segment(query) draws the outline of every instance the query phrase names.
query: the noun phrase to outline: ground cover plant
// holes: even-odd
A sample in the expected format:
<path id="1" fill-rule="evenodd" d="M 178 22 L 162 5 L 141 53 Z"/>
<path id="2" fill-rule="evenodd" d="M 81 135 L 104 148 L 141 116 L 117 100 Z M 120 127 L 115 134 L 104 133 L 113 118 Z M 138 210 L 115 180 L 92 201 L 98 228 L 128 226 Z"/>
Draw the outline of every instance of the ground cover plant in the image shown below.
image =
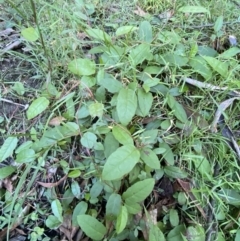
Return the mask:
<path id="1" fill-rule="evenodd" d="M 0 0 L 0 133 L 0 240 L 74 240 L 126 240 L 209 241 L 240 240 L 239 129 L 239 49 L 238 45 L 240 20 L 239 15 L 240 2 L 236 1 L 186 1 L 152 0 L 124 1 L 96 0 L 22 1 Z"/>

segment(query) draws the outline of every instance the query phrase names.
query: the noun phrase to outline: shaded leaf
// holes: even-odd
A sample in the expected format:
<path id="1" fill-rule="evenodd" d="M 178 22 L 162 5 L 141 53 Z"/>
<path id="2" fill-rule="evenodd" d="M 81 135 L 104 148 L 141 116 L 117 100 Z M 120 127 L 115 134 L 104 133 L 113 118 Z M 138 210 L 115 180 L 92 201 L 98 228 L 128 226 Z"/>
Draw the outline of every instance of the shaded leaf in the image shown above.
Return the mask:
<path id="1" fill-rule="evenodd" d="M 133 66 L 135 66 L 142 63 L 145 59 L 147 59 L 150 54 L 150 48 L 149 44 L 141 44 L 139 45 L 130 51 L 129 58 L 130 64 L 131 62 Z"/>
<path id="2" fill-rule="evenodd" d="M 49 100 L 44 97 L 40 97 L 38 98 L 32 102 L 27 111 L 27 116 L 28 120 L 32 119 L 41 113 L 45 110 L 46 110 L 49 105 Z"/>
<path id="3" fill-rule="evenodd" d="M 103 169 L 102 178 L 105 180 L 115 180 L 121 178 L 130 172 L 139 160 L 140 156 L 138 149 L 131 145 L 126 145 L 119 148 L 114 152 L 110 155 L 105 164 Z"/>
<path id="4" fill-rule="evenodd" d="M 118 95 L 117 100 L 117 108 L 116 106 L 118 116 L 120 121 L 123 125 L 128 125 L 129 123 L 132 119 L 135 114 L 137 107 L 137 99 L 136 95 L 134 91 L 130 89 L 121 89 Z"/>
<path id="5" fill-rule="evenodd" d="M 139 111 L 142 117 L 144 117 L 148 115 L 151 108 L 152 107 L 153 99 L 152 93 L 148 92 L 147 94 L 142 88 L 140 90 L 139 88 L 137 92 L 138 100 L 138 104 L 140 111 Z"/>
<path id="6" fill-rule="evenodd" d="M 46 221 L 46 226 L 51 229 L 54 229 L 60 226 L 61 223 L 58 218 L 52 215 L 49 215 Z"/>
<path id="7" fill-rule="evenodd" d="M 139 214 L 137 213 L 141 212 L 142 208 L 139 203 L 135 203 L 127 200 L 125 202 L 125 206 L 127 209 L 127 211 L 131 214 Z"/>
<path id="8" fill-rule="evenodd" d="M 145 164 L 154 169 L 160 169 L 160 162 L 157 156 L 154 151 L 153 152 L 150 148 L 146 148 L 146 147 L 141 150 L 141 156 L 140 156 L 142 160 L 143 160 Z"/>
<path id="9" fill-rule="evenodd" d="M 165 150 L 164 155 L 163 153 L 163 157 L 168 164 L 170 165 L 174 165 L 174 155 L 170 147 L 167 143 L 160 143 L 159 147 L 162 148 L 166 149 Z"/>
<path id="10" fill-rule="evenodd" d="M 89 237 L 94 240 L 102 240 L 104 236 L 107 232 L 107 230 L 105 226 L 95 218 L 89 215 L 79 215 L 77 218 L 78 223 L 81 228 L 85 234 Z"/>
<path id="11" fill-rule="evenodd" d="M 227 59 L 231 58 L 240 53 L 240 48 L 236 47 L 231 47 L 233 48 L 230 48 L 219 55 L 219 58 Z"/>
<path id="12" fill-rule="evenodd" d="M 16 168 L 11 166 L 8 166 L 0 168 L 0 180 L 1 180 L 9 176 L 13 173 L 15 172 Z"/>
<path id="13" fill-rule="evenodd" d="M 187 177 L 187 173 L 179 168 L 180 167 L 172 166 L 167 166 L 164 168 L 164 172 L 170 177 L 177 179 L 177 178 L 182 179 L 180 178 L 185 178 Z"/>
<path id="14" fill-rule="evenodd" d="M 226 188 L 222 189 L 217 193 L 218 195 L 219 196 L 227 203 L 231 205 L 238 206 L 240 206 L 240 195 L 238 191 L 231 189 L 224 189 Z"/>
<path id="15" fill-rule="evenodd" d="M 75 197 L 79 199 L 81 194 L 81 190 L 79 185 L 77 181 L 72 181 L 71 185 L 71 189 L 72 193 Z"/>
<path id="16" fill-rule="evenodd" d="M 57 200 L 52 201 L 51 205 L 52 211 L 55 217 L 57 217 L 60 222 L 63 222 L 62 209 L 62 207 L 60 201 L 56 199 Z"/>
<path id="17" fill-rule="evenodd" d="M 169 219 L 172 226 L 176 226 L 179 225 L 179 218 L 177 210 L 173 209 L 170 209 L 169 215 Z"/>
<path id="18" fill-rule="evenodd" d="M 8 137 L 4 142 L 0 149 L 0 162 L 4 161 L 7 158 L 12 155 L 14 150 L 15 150 L 16 147 L 18 142 L 18 138 L 14 137 Z"/>
<path id="19" fill-rule="evenodd" d="M 36 158 L 37 157 L 34 150 L 29 148 L 30 149 L 25 149 L 18 153 L 16 158 L 16 162 L 19 163 L 26 163 L 34 161 Z"/>
<path id="20" fill-rule="evenodd" d="M 142 41 L 150 43 L 153 39 L 152 32 L 152 27 L 149 21 L 144 21 L 140 23 L 139 30 L 139 39 Z"/>
<path id="21" fill-rule="evenodd" d="M 94 39 L 105 42 L 105 41 L 110 42 L 111 42 L 111 37 L 105 32 L 99 29 L 95 29 L 91 28 L 86 30 L 87 35 L 93 38 Z"/>
<path id="22" fill-rule="evenodd" d="M 104 106 L 102 103 L 97 102 L 92 104 L 91 104 L 88 106 L 90 115 L 92 115 L 90 116 L 94 118 L 97 117 L 102 118 L 103 114 Z"/>
<path id="23" fill-rule="evenodd" d="M 107 202 L 106 207 L 106 216 L 108 220 L 115 220 L 118 216 L 121 210 L 121 205 L 122 199 L 121 201 L 121 196 L 118 194 L 112 193 L 114 194 L 111 194 Z"/>
<path id="24" fill-rule="evenodd" d="M 165 241 L 165 238 L 162 232 L 158 227 L 159 226 L 155 225 L 151 224 L 150 226 L 149 235 L 149 240 L 154 241 Z"/>
<path id="25" fill-rule="evenodd" d="M 104 142 L 104 153 L 106 158 L 107 158 L 114 152 L 118 149 L 119 145 L 119 143 L 115 138 L 113 134 L 114 133 L 109 132 L 105 137 Z"/>
<path id="26" fill-rule="evenodd" d="M 81 143 L 84 147 L 89 148 L 90 148 L 90 149 L 94 147 L 94 146 L 97 141 L 97 136 L 94 134 L 90 132 L 86 132 L 86 134 L 85 132 L 81 139 Z"/>
<path id="27" fill-rule="evenodd" d="M 87 210 L 88 206 L 88 204 L 86 202 L 82 201 L 80 202 L 75 206 L 72 217 L 72 222 L 73 226 L 76 226 L 78 224 L 77 220 L 77 216 L 83 214 L 85 214 Z"/>
<path id="28" fill-rule="evenodd" d="M 116 31 L 116 36 L 124 35 L 129 34 L 129 33 L 134 31 L 138 29 L 137 27 L 133 26 L 123 26 L 119 27 Z"/>
<path id="29" fill-rule="evenodd" d="M 204 7 L 200 6 L 185 6 L 178 9 L 178 11 L 185 13 L 206 13 L 210 14 L 209 10 Z"/>

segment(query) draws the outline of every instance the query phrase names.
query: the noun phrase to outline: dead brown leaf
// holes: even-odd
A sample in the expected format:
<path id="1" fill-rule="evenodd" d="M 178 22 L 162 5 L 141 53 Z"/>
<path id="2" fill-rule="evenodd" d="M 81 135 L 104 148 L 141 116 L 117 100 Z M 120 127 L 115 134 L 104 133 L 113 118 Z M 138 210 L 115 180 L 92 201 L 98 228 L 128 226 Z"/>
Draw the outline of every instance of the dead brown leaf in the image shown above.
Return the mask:
<path id="1" fill-rule="evenodd" d="M 58 181 L 54 183 L 50 183 L 38 182 L 37 183 L 44 187 L 49 188 L 55 187 L 59 185 L 59 184 L 67 178 L 67 175 L 66 175 Z"/>
<path id="2" fill-rule="evenodd" d="M 65 118 L 61 116 L 56 116 L 58 117 L 55 117 L 49 121 L 49 125 L 55 126 L 59 126 L 62 122 L 66 120 Z"/>
<path id="3" fill-rule="evenodd" d="M 137 10 L 132 11 L 137 15 L 143 17 L 147 15 L 147 13 L 142 10 L 139 6 L 137 6 Z"/>

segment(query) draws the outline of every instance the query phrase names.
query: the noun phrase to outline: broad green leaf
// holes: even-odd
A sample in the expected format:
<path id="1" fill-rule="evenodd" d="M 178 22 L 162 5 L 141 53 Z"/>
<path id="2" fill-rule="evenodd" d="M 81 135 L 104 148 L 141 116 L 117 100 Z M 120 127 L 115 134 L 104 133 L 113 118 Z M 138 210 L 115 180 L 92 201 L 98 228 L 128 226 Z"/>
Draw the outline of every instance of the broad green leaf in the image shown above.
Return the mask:
<path id="1" fill-rule="evenodd" d="M 33 162 L 36 158 L 37 157 L 34 150 L 29 148 L 30 149 L 25 149 L 18 153 L 16 157 L 16 162 L 19 163 L 24 163 Z"/>
<path id="2" fill-rule="evenodd" d="M 167 102 L 169 106 L 174 112 L 175 117 L 180 121 L 184 123 L 186 123 L 188 118 L 186 113 L 185 110 L 181 104 L 180 105 L 170 93 L 167 97 Z"/>
<path id="3" fill-rule="evenodd" d="M 168 233 L 167 238 L 168 241 L 184 241 L 183 236 L 186 232 L 186 229 L 184 225 L 180 225 L 174 228 Z"/>
<path id="4" fill-rule="evenodd" d="M 11 175 L 11 174 L 15 172 L 16 168 L 11 166 L 8 166 L 0 168 L 0 180 L 2 180 L 7 177 Z"/>
<path id="5" fill-rule="evenodd" d="M 103 186 L 102 182 L 98 181 L 94 183 L 90 190 L 90 196 L 93 198 L 97 198 L 100 194 L 102 191 L 104 186 Z"/>
<path id="6" fill-rule="evenodd" d="M 147 145 L 151 144 L 155 144 L 157 141 L 158 131 L 157 129 L 153 129 L 151 130 L 147 130 L 143 132 L 140 136 L 140 141 L 141 139 L 142 144 Z"/>
<path id="7" fill-rule="evenodd" d="M 150 224 L 152 225 L 150 225 L 149 234 L 149 240 L 154 241 L 165 241 L 165 238 L 161 230 L 159 229 L 157 225 Z"/>
<path id="8" fill-rule="evenodd" d="M 180 167 L 172 166 L 166 166 L 164 169 L 164 171 L 169 177 L 182 179 L 187 177 L 187 173 L 179 168 Z"/>
<path id="9" fill-rule="evenodd" d="M 136 183 L 131 186 L 123 193 L 122 198 L 129 203 L 135 203 L 140 202 L 147 198 L 149 196 L 153 189 L 155 182 L 156 181 L 152 178 L 150 178 L 142 181 L 140 181 Z"/>
<path id="10" fill-rule="evenodd" d="M 190 238 L 188 239 L 191 241 L 205 241 L 205 232 L 202 228 L 202 230 L 196 227 L 196 228 L 191 226 L 187 228 L 186 232 L 186 236 Z"/>
<path id="11" fill-rule="evenodd" d="M 116 180 L 121 178 L 132 170 L 139 160 L 140 156 L 140 154 L 137 148 L 136 148 L 132 145 L 126 145 L 119 148 L 109 156 L 104 166 L 102 176 L 103 180 Z"/>
<path id="12" fill-rule="evenodd" d="M 179 218 L 177 210 L 173 209 L 170 209 L 169 216 L 170 224 L 174 227 L 178 225 L 179 225 Z"/>
<path id="13" fill-rule="evenodd" d="M 169 64 L 171 66 L 175 66 L 179 67 L 186 66 L 189 60 L 188 57 L 183 56 L 173 53 L 165 53 L 167 54 L 160 55 L 158 59 L 158 62 L 163 65 Z"/>
<path id="14" fill-rule="evenodd" d="M 134 144 L 133 139 L 130 132 L 124 127 L 120 125 L 115 125 L 112 130 L 113 135 L 118 142 L 123 145 L 132 145 Z"/>
<path id="15" fill-rule="evenodd" d="M 49 100 L 44 97 L 40 97 L 38 98 L 32 102 L 27 111 L 27 116 L 28 120 L 32 119 L 41 113 L 45 110 L 46 110 L 49 105 Z"/>
<path id="16" fill-rule="evenodd" d="M 133 26 L 123 26 L 119 27 L 116 31 L 116 36 L 124 35 L 129 34 L 129 33 L 134 31 L 138 29 L 137 27 Z"/>
<path id="17" fill-rule="evenodd" d="M 229 189 L 221 189 L 217 194 L 228 204 L 233 205 L 239 207 L 240 205 L 240 195 L 238 191 L 237 190 Z"/>
<path id="18" fill-rule="evenodd" d="M 128 218 L 128 211 L 126 207 L 124 205 L 123 207 L 122 205 L 121 210 L 117 218 L 116 226 L 116 230 L 117 234 L 121 233 L 125 228 L 127 224 Z"/>
<path id="19" fill-rule="evenodd" d="M 218 56 L 218 52 L 214 49 L 208 46 L 199 46 L 198 49 L 198 54 L 204 56 L 214 57 Z"/>
<path id="20" fill-rule="evenodd" d="M 221 76 L 226 77 L 227 77 L 228 73 L 228 64 L 226 62 L 222 62 L 220 61 L 215 58 L 206 56 L 203 56 L 203 57 L 212 68 L 215 71 L 221 75 Z"/>
<path id="21" fill-rule="evenodd" d="M 142 160 L 143 160 L 146 165 L 154 169 L 160 169 L 160 162 L 156 154 L 151 149 L 144 147 L 141 151 L 141 156 L 140 156 Z"/>
<path id="22" fill-rule="evenodd" d="M 121 89 L 118 95 L 117 100 L 117 108 L 116 106 L 118 116 L 121 123 L 126 126 L 127 125 L 131 122 L 132 119 L 135 114 L 137 107 L 137 99 L 136 95 L 134 91 L 130 89 Z"/>
<path id="23" fill-rule="evenodd" d="M 137 214 L 142 211 L 142 208 L 139 203 L 135 203 L 127 200 L 125 202 L 125 206 L 127 209 L 128 213 L 133 214 Z"/>
<path id="24" fill-rule="evenodd" d="M 73 195 L 78 199 L 80 199 L 81 191 L 79 184 L 77 181 L 72 181 L 71 186 L 71 190 Z"/>
<path id="25" fill-rule="evenodd" d="M 100 70 L 97 75 L 97 80 L 99 85 L 100 85 L 106 89 L 111 93 L 118 93 L 122 88 L 123 87 L 121 82 L 119 81 L 110 74 L 106 73 L 102 70 Z"/>
<path id="26" fill-rule="evenodd" d="M 111 42 L 111 37 L 105 32 L 99 29 L 95 29 L 91 28 L 86 30 L 87 35 L 93 38 L 94 39 L 105 42 L 105 41 L 110 42 Z"/>
<path id="27" fill-rule="evenodd" d="M 77 216 L 80 215 L 85 214 L 87 210 L 88 206 L 88 204 L 86 202 L 82 201 L 80 202 L 75 206 L 72 217 L 72 222 L 73 226 L 77 226 L 78 222 L 77 221 Z"/>
<path id="28" fill-rule="evenodd" d="M 223 26 L 223 16 L 222 15 L 218 17 L 214 25 L 214 29 L 215 33 L 219 32 Z"/>
<path id="29" fill-rule="evenodd" d="M 212 72 L 211 68 L 210 68 L 205 60 L 200 56 L 196 56 L 192 58 L 191 58 L 189 62 L 189 64 L 195 71 L 201 75 L 207 80 L 211 79 L 212 77 Z"/>
<path id="30" fill-rule="evenodd" d="M 162 148 L 166 149 L 165 150 L 164 155 L 163 153 L 163 157 L 168 164 L 170 165 L 174 165 L 174 155 L 170 147 L 167 143 L 160 143 L 159 147 Z"/>
<path id="31" fill-rule="evenodd" d="M 139 30 L 139 37 L 140 41 L 147 42 L 147 43 L 151 43 L 152 39 L 153 41 L 152 31 L 152 27 L 149 21 L 143 21 L 140 23 Z"/>
<path id="32" fill-rule="evenodd" d="M 90 148 L 90 149 L 94 147 L 94 146 L 97 141 L 97 136 L 94 134 L 90 132 L 85 132 L 87 133 L 84 133 L 81 139 L 81 143 L 84 147 L 89 148 Z"/>
<path id="33" fill-rule="evenodd" d="M 62 207 L 60 202 L 57 198 L 56 200 L 52 201 L 51 205 L 52 211 L 55 217 L 57 217 L 60 222 L 63 222 L 62 210 L 63 212 Z"/>
<path id="34" fill-rule="evenodd" d="M 113 133 L 109 132 L 111 133 L 107 133 L 106 137 L 105 135 L 104 144 L 104 153 L 106 158 L 107 158 L 114 152 L 119 148 L 119 143 L 115 138 L 113 134 Z"/>
<path id="35" fill-rule="evenodd" d="M 35 28 L 31 27 L 27 27 L 29 28 L 26 28 L 22 30 L 21 31 L 21 35 L 28 41 L 33 42 L 37 40 L 38 40 L 39 36 L 38 32 Z"/>
<path id="36" fill-rule="evenodd" d="M 23 83 L 21 82 L 17 82 L 19 81 L 15 82 L 13 87 L 12 88 L 13 90 L 17 92 L 18 95 L 23 95 L 25 93 L 25 89 Z"/>
<path id="37" fill-rule="evenodd" d="M 92 75 L 94 74 L 96 70 L 96 66 L 94 62 L 88 59 L 84 59 L 81 58 L 73 60 L 68 64 L 68 69 L 74 74 L 80 76 L 87 76 Z"/>
<path id="38" fill-rule="evenodd" d="M 210 14 L 209 10 L 204 7 L 200 6 L 185 6 L 178 9 L 178 11 L 185 13 L 208 13 L 210 16 Z"/>
<path id="39" fill-rule="evenodd" d="M 89 237 L 94 240 L 103 240 L 103 238 L 107 232 L 107 228 L 100 222 L 95 218 L 89 215 L 79 215 L 77 218 L 78 223 L 83 232 Z"/>
<path id="40" fill-rule="evenodd" d="M 231 58 L 240 53 L 240 48 L 236 47 L 233 47 L 225 51 L 219 55 L 219 58 L 226 59 L 227 59 Z"/>
<path id="41" fill-rule="evenodd" d="M 118 216 L 121 210 L 121 205 L 122 207 L 121 202 L 122 202 L 121 197 L 119 194 L 114 193 L 112 194 L 111 194 L 107 202 L 106 207 L 106 218 L 109 220 L 113 220 L 117 219 Z"/>
<path id="42" fill-rule="evenodd" d="M 102 103 L 96 102 L 88 106 L 90 115 L 92 115 L 90 116 L 94 118 L 97 117 L 102 118 L 103 114 L 104 106 Z"/>
<path id="43" fill-rule="evenodd" d="M 59 227 L 60 226 L 62 222 L 60 222 L 58 218 L 56 216 L 50 215 L 49 215 L 46 221 L 46 226 L 51 229 L 55 229 Z"/>
<path id="44" fill-rule="evenodd" d="M 173 31 L 160 31 L 160 34 L 159 32 L 158 38 L 161 42 L 169 44 L 173 44 L 176 45 L 180 43 L 182 38 L 181 37 L 181 36 L 172 30 Z"/>
<path id="45" fill-rule="evenodd" d="M 236 233 L 235 240 L 233 241 L 240 241 L 240 229 L 238 229 Z"/>
<path id="46" fill-rule="evenodd" d="M 7 158 L 12 155 L 14 150 L 15 150 L 16 147 L 18 142 L 18 138 L 14 137 L 8 137 L 4 142 L 0 149 L 0 162 L 4 161 Z"/>
<path id="47" fill-rule="evenodd" d="M 128 59 L 129 57 L 130 64 L 131 62 L 133 66 L 136 66 L 141 63 L 150 56 L 151 52 L 150 54 L 150 48 L 149 44 L 147 44 L 143 43 L 145 44 L 140 44 L 140 45 L 131 50 Z"/>
<path id="48" fill-rule="evenodd" d="M 68 173 L 68 177 L 71 178 L 76 178 L 80 176 L 81 175 L 81 171 L 79 170 L 74 170 L 72 171 L 71 171 Z"/>
<path id="49" fill-rule="evenodd" d="M 152 93 L 148 92 L 147 94 L 142 88 L 140 90 L 139 88 L 137 92 L 138 100 L 138 104 L 140 111 L 141 116 L 144 117 L 148 115 L 151 108 L 152 107 L 153 99 Z"/>

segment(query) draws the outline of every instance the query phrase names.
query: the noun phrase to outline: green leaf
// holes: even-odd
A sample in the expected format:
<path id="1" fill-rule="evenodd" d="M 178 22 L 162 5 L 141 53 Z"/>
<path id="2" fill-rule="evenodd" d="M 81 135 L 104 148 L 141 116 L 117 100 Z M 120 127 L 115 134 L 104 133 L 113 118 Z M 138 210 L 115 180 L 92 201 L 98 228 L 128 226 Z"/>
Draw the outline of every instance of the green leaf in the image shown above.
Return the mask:
<path id="1" fill-rule="evenodd" d="M 117 234 L 121 233 L 125 228 L 127 224 L 128 218 L 128 212 L 126 207 L 124 205 L 123 207 L 122 205 L 121 210 L 117 218 L 116 226 L 116 230 Z"/>
<path id="2" fill-rule="evenodd" d="M 100 194 L 102 191 L 104 186 L 103 185 L 101 181 L 98 181 L 94 183 L 90 190 L 90 194 L 91 198 L 97 198 Z"/>
<path id="3" fill-rule="evenodd" d="M 159 63 L 163 65 L 166 65 L 167 62 L 170 66 L 175 66 L 179 67 L 186 66 L 189 60 L 188 57 L 183 56 L 173 53 L 165 53 L 167 54 L 160 55 L 158 59 Z"/>
<path id="4" fill-rule="evenodd" d="M 21 31 L 21 35 L 28 41 L 33 42 L 37 40 L 38 40 L 39 36 L 38 31 L 32 27 L 28 27 L 30 28 L 26 28 L 22 30 Z"/>
<path id="5" fill-rule="evenodd" d="M 165 238 L 162 232 L 158 227 L 157 225 L 152 225 L 151 223 L 149 233 L 149 240 L 154 241 L 165 241 Z"/>
<path id="6" fill-rule="evenodd" d="M 112 130 L 113 135 L 118 142 L 123 145 L 132 145 L 134 144 L 133 139 L 130 132 L 124 127 L 120 125 L 115 125 Z"/>
<path id="7" fill-rule="evenodd" d="M 126 145 L 119 148 L 114 152 L 110 155 L 105 164 L 103 169 L 102 178 L 105 180 L 114 180 L 122 178 L 122 177 L 130 172 L 134 167 L 139 160 L 140 156 L 138 149 L 131 145 Z"/>
<path id="8" fill-rule="evenodd" d="M 205 238 L 205 231 L 200 225 L 196 225 L 196 227 L 191 227 L 193 226 L 188 227 L 186 231 L 186 236 L 189 237 L 188 241 L 203 241 L 207 240 Z"/>
<path id="9" fill-rule="evenodd" d="M 226 189 L 224 188 L 222 189 L 217 193 L 219 197 L 220 196 L 227 204 L 233 205 L 239 207 L 240 205 L 240 195 L 238 191 L 231 189 Z"/>
<path id="10" fill-rule="evenodd" d="M 215 71 L 221 75 L 221 76 L 226 77 L 227 77 L 228 73 L 228 64 L 226 62 L 222 62 L 220 61 L 215 58 L 206 56 L 202 56 L 212 68 Z"/>
<path id="11" fill-rule="evenodd" d="M 142 210 L 142 208 L 139 203 L 129 202 L 131 201 L 126 200 L 125 202 L 125 206 L 127 209 L 128 213 L 133 214 L 137 214 L 141 212 Z"/>
<path id="12" fill-rule="evenodd" d="M 155 144 L 157 141 L 158 131 L 157 129 L 153 129 L 151 130 L 147 130 L 143 132 L 140 136 L 140 139 L 143 145 Z"/>
<path id="13" fill-rule="evenodd" d="M 63 222 L 62 209 L 62 207 L 60 201 L 56 199 L 57 200 L 52 201 L 51 205 L 52 211 L 55 217 L 57 217 L 60 222 Z"/>
<path id="14" fill-rule="evenodd" d="M 240 48 L 236 47 L 233 47 L 225 51 L 219 55 L 219 58 L 226 59 L 227 59 L 231 58 L 240 53 Z"/>
<path id="15" fill-rule="evenodd" d="M 215 33 L 219 32 L 223 26 L 223 16 L 219 16 L 216 21 L 214 27 L 214 29 Z"/>
<path id="16" fill-rule="evenodd" d="M 0 149 L 0 162 L 4 161 L 7 158 L 13 154 L 13 152 L 17 145 L 18 141 L 19 140 L 15 137 L 8 137 L 4 142 Z"/>
<path id="17" fill-rule="evenodd" d="M 174 228 L 168 233 L 167 238 L 168 241 L 184 241 L 184 239 L 182 238 L 185 233 L 186 233 L 186 229 L 184 225 L 180 225 Z"/>
<path id="18" fill-rule="evenodd" d="M 209 9 L 208 11 L 205 7 L 199 6 L 185 6 L 178 9 L 178 11 L 185 13 L 208 13 L 210 15 Z"/>
<path id="19" fill-rule="evenodd" d="M 73 195 L 78 199 L 79 199 L 81 194 L 81 190 L 79 185 L 77 181 L 72 181 L 71 186 L 71 190 Z"/>
<path id="20" fill-rule="evenodd" d="M 118 194 L 112 193 L 114 194 L 111 194 L 107 202 L 106 207 L 106 216 L 108 220 L 113 220 L 117 219 L 118 216 L 121 210 L 121 208 L 122 204 L 121 206 L 122 199 L 121 201 L 121 196 Z"/>
<path id="21" fill-rule="evenodd" d="M 54 229 L 58 228 L 61 224 L 61 223 L 58 218 L 52 215 L 49 215 L 46 221 L 46 226 L 51 229 Z"/>
<path id="22" fill-rule="evenodd" d="M 81 139 L 81 143 L 84 147 L 89 148 L 90 148 L 90 149 L 94 147 L 94 146 L 97 141 L 97 136 L 94 134 L 90 132 L 86 132 L 86 134 L 85 132 Z"/>
<path id="23" fill-rule="evenodd" d="M 88 36 L 94 38 L 92 39 L 97 39 L 95 40 L 106 42 L 104 41 L 111 42 L 111 37 L 105 32 L 99 29 L 97 29 L 89 28 L 91 29 L 87 29 L 86 32 Z"/>
<path id="24" fill-rule="evenodd" d="M 159 147 L 162 148 L 166 149 L 165 150 L 164 155 L 163 153 L 163 157 L 168 164 L 170 165 L 174 165 L 174 155 L 170 147 L 167 143 L 160 143 Z"/>
<path id="25" fill-rule="evenodd" d="M 16 168 L 11 166 L 8 166 L 0 168 L 0 180 L 2 180 L 7 177 L 11 175 L 11 174 L 15 172 Z"/>
<path id="26" fill-rule="evenodd" d="M 139 30 L 139 37 L 140 41 L 147 42 L 147 43 L 151 43 L 152 39 L 153 41 L 152 31 L 152 27 L 149 21 L 144 21 L 140 23 Z"/>
<path id="27" fill-rule="evenodd" d="M 179 168 L 180 167 L 172 166 L 166 166 L 164 169 L 164 171 L 169 177 L 182 179 L 187 177 L 187 173 Z"/>
<path id="28" fill-rule="evenodd" d="M 37 157 L 34 150 L 29 148 L 30 149 L 25 149 L 18 153 L 16 158 L 16 162 L 19 163 L 24 163 L 33 162 L 36 158 Z"/>
<path id="29" fill-rule="evenodd" d="M 134 26 L 123 26 L 119 27 L 116 31 L 116 36 L 125 35 L 129 34 L 129 33 L 134 31 L 139 28 L 136 27 Z"/>
<path id="30" fill-rule="evenodd" d="M 129 203 L 135 203 L 140 202 L 147 198 L 149 196 L 153 189 L 155 182 L 156 181 L 152 178 L 150 178 L 142 181 L 140 181 L 136 183 L 131 186 L 123 193 L 122 198 Z"/>
<path id="31" fill-rule="evenodd" d="M 88 204 L 86 202 L 82 201 L 80 202 L 75 206 L 72 217 L 72 224 L 73 226 L 77 226 L 78 222 L 77 221 L 77 216 L 80 215 L 85 214 L 87 210 L 88 206 Z"/>
<path id="32" fill-rule="evenodd" d="M 104 72 L 103 69 L 98 72 L 97 77 L 98 84 L 105 88 L 106 89 L 111 93 L 118 93 L 123 86 L 122 85 L 120 81 L 119 81 L 110 74 Z"/>
<path id="33" fill-rule="evenodd" d="M 150 54 L 150 48 L 149 44 L 140 44 L 140 45 L 131 50 L 129 55 L 129 59 L 130 63 L 132 63 L 133 66 L 136 66 L 141 63 L 150 56 L 151 52 Z"/>
<path id="34" fill-rule="evenodd" d="M 41 113 L 45 110 L 46 110 L 49 105 L 49 100 L 44 97 L 40 97 L 38 98 L 32 102 L 27 111 L 27 116 L 28 120 L 32 119 Z"/>
<path id="35" fill-rule="evenodd" d="M 106 158 L 107 158 L 114 152 L 118 149 L 119 145 L 119 143 L 115 138 L 113 134 L 113 133 L 109 132 L 111 133 L 107 133 L 106 137 L 105 135 L 104 144 L 104 153 Z"/>
<path id="36" fill-rule="evenodd" d="M 96 66 L 94 62 L 88 59 L 84 59 L 81 58 L 73 60 L 68 64 L 68 69 L 74 74 L 80 76 L 87 76 L 92 75 L 94 74 L 96 70 Z"/>
<path id="37" fill-rule="evenodd" d="M 23 83 L 16 81 L 18 82 L 15 82 L 13 87 L 11 88 L 19 95 L 23 95 L 25 93 L 25 89 Z"/>
<path id="38" fill-rule="evenodd" d="M 79 215 L 77 218 L 78 223 L 80 227 L 87 236 L 94 240 L 103 240 L 103 238 L 107 232 L 107 230 L 105 226 L 95 218 L 89 215 Z"/>
<path id="39" fill-rule="evenodd" d="M 92 115 L 90 116 L 94 118 L 97 117 L 102 118 L 103 114 L 104 106 L 102 103 L 97 102 L 95 103 L 94 103 L 88 106 L 90 115 Z"/>
<path id="40" fill-rule="evenodd" d="M 71 171 L 68 173 L 68 177 L 71 178 L 76 178 L 80 176 L 81 175 L 81 171 L 79 170 L 74 170 L 72 171 Z"/>
<path id="41" fill-rule="evenodd" d="M 238 229 L 236 233 L 235 240 L 233 241 L 240 241 L 240 229 Z"/>
<path id="42" fill-rule="evenodd" d="M 188 118 L 185 110 L 181 104 L 180 105 L 170 93 L 167 97 L 167 102 L 169 106 L 174 112 L 175 117 L 180 121 L 184 123 L 186 123 Z"/>
<path id="43" fill-rule="evenodd" d="M 141 151 L 141 156 L 140 156 L 142 160 L 143 160 L 145 164 L 151 168 L 156 169 L 160 169 L 160 162 L 156 154 L 151 149 L 144 147 Z"/>
<path id="44" fill-rule="evenodd" d="M 138 104 L 140 111 L 141 116 L 144 117 L 148 115 L 151 108 L 152 107 L 153 99 L 152 93 L 148 92 L 147 94 L 141 87 L 140 90 L 139 88 L 137 92 L 138 100 Z"/>
<path id="45" fill-rule="evenodd" d="M 201 75 L 207 80 L 211 79 L 212 77 L 212 72 L 211 68 L 210 68 L 205 60 L 200 56 L 196 56 L 192 58 L 191 58 L 189 62 L 189 64 L 195 71 Z"/>
<path id="46" fill-rule="evenodd" d="M 170 224 L 174 227 L 178 225 L 179 225 L 179 219 L 178 212 L 174 209 L 170 209 L 169 216 Z"/>
<path id="47" fill-rule="evenodd" d="M 132 119 L 135 114 L 137 107 L 137 99 L 136 95 L 134 91 L 130 89 L 121 89 L 118 95 L 117 100 L 117 108 L 116 106 L 118 116 L 121 123 L 126 126 L 127 125 L 131 122 Z"/>

